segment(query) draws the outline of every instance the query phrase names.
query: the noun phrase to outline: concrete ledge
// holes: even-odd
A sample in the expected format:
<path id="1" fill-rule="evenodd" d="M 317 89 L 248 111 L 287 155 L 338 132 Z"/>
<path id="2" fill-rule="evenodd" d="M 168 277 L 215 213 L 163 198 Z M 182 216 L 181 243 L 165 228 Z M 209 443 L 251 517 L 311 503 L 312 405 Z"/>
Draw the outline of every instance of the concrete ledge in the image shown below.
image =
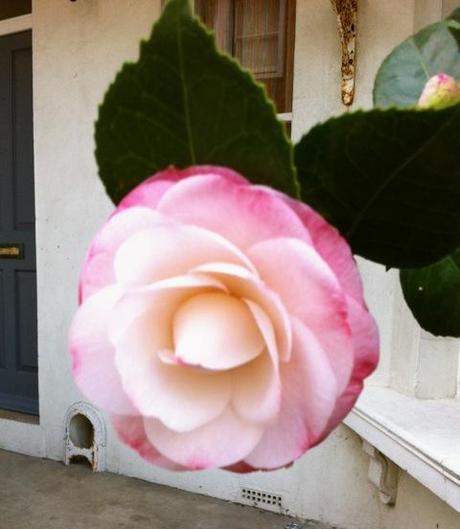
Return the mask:
<path id="1" fill-rule="evenodd" d="M 408 397 L 388 388 L 367 387 L 350 414 L 345 420 L 345 424 L 392 461 L 460 513 L 460 402 L 452 399 L 440 400 L 422 400 Z"/>

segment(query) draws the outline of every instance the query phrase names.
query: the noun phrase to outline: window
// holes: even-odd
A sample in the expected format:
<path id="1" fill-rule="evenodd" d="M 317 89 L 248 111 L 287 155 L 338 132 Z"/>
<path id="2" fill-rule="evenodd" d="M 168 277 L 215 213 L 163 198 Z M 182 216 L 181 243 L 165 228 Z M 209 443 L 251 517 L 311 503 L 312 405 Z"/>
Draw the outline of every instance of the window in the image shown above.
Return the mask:
<path id="1" fill-rule="evenodd" d="M 292 112 L 293 58 L 294 54 L 295 0 L 195 0 L 195 9 L 206 25 L 215 31 L 219 46 L 237 58 L 242 65 L 251 70 L 256 79 L 264 83 L 271 98 L 274 102 L 279 113 L 283 114 Z"/>
<path id="2" fill-rule="evenodd" d="M 31 13 L 32 9 L 31 4 L 32 0 L 1 0 L 0 5 L 0 20 L 3 20 L 27 14 Z"/>

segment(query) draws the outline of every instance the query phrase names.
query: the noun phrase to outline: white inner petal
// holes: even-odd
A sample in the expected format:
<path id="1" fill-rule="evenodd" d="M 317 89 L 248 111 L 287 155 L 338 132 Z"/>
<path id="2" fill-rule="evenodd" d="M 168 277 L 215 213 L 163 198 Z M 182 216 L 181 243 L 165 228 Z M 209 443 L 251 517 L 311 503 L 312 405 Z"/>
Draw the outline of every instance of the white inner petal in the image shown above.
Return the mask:
<path id="1" fill-rule="evenodd" d="M 115 276 L 119 282 L 138 285 L 147 284 L 178 275 L 186 273 L 189 269 L 206 262 L 220 260 L 247 268 L 256 274 L 256 272 L 249 259 L 238 248 L 222 237 L 210 231 L 192 225 L 171 224 L 156 226 L 136 233 L 124 241 L 117 251 L 114 260 Z"/>
<path id="2" fill-rule="evenodd" d="M 225 285 L 212 277 L 208 277 L 203 274 L 199 275 L 188 275 L 178 276 L 157 282 L 149 286 L 128 289 L 116 305 L 112 313 L 108 327 L 109 336 L 112 344 L 116 345 L 119 337 L 128 326 L 141 314 L 155 309 L 165 320 L 170 320 L 175 310 L 188 298 L 201 293 L 219 290 L 226 292 Z"/>
<path id="3" fill-rule="evenodd" d="M 264 350 L 265 344 L 256 322 L 251 312 L 245 303 L 233 297 L 223 293 L 205 293 L 193 297 L 186 301 L 176 312 L 173 323 L 173 331 L 176 355 L 182 362 L 193 365 L 197 365 L 210 369 L 230 369 L 246 363 L 257 357 Z"/>
<path id="4" fill-rule="evenodd" d="M 203 370 L 177 365 L 169 365 L 161 360 L 158 353 L 170 349 L 172 345 L 171 335 L 167 317 L 155 310 L 143 314 L 135 320 L 130 325 L 121 335 L 117 345 L 115 362 L 121 377 L 123 388 L 143 417 L 155 417 L 161 420 L 164 425 L 175 431 L 190 431 L 203 425 L 219 416 L 225 409 L 231 396 L 232 386 L 230 372 L 212 372 L 211 375 Z"/>
<path id="5" fill-rule="evenodd" d="M 258 278 L 242 267 L 227 263 L 214 262 L 196 267 L 193 271 L 196 275 L 203 275 L 207 277 L 213 277 L 217 280 L 221 281 L 227 288 L 229 293 L 239 298 L 244 298 L 257 304 L 266 314 L 273 326 L 275 334 L 280 360 L 285 362 L 289 361 L 292 348 L 292 332 L 288 314 L 277 293 L 271 290 Z"/>

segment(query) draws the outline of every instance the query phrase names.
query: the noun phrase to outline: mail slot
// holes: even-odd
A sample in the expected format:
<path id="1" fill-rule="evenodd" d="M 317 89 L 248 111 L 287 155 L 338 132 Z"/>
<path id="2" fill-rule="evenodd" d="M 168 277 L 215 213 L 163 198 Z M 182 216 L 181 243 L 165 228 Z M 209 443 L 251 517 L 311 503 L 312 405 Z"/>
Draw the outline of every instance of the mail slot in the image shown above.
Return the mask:
<path id="1" fill-rule="evenodd" d="M 0 243 L 0 259 L 8 258 L 9 259 L 23 259 L 24 255 L 23 248 L 23 244 L 6 244 Z"/>

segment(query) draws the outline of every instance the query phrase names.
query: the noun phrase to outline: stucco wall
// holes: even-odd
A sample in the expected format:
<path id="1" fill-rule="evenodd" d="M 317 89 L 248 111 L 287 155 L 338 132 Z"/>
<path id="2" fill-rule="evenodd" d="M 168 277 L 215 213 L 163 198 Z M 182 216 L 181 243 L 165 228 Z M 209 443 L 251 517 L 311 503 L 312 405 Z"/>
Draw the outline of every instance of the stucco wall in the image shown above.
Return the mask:
<path id="1" fill-rule="evenodd" d="M 35 118 L 35 149 L 38 268 L 40 409 L 40 426 L 0 421 L 0 446 L 53 459 L 63 459 L 64 416 L 69 406 L 81 398 L 71 379 L 66 337 L 68 326 L 76 306 L 77 275 L 88 241 L 112 208 L 98 180 L 93 153 L 93 123 L 105 89 L 122 62 L 137 56 L 139 38 L 148 35 L 153 20 L 159 13 L 159 0 L 35 0 L 33 9 Z M 407 475 L 402 473 L 396 507 L 388 508 L 379 501 L 376 491 L 367 481 L 368 457 L 362 453 L 360 439 L 343 426 L 327 441 L 289 469 L 271 473 L 239 476 L 219 471 L 183 474 L 173 474 L 150 467 L 135 454 L 119 443 L 109 426 L 107 461 L 109 470 L 169 485 L 237 501 L 242 486 L 250 486 L 283 495 L 284 506 L 293 514 L 336 524 L 347 529 L 455 529 L 460 523 L 458 515 Z M 334 16 L 326 0 L 298 0 L 295 64 L 293 136 L 297 138 L 314 123 L 342 110 L 339 89 L 339 58 Z M 372 81 L 377 67 L 387 52 L 426 18 L 439 16 L 441 8 L 422 13 L 422 2 L 415 0 L 361 0 L 359 34 L 358 79 L 356 106 L 369 106 Z M 391 341 L 391 313 L 388 302 L 393 295 L 395 276 L 363 262 L 363 268 L 368 281 L 369 300 L 380 320 L 384 349 L 388 351 Z M 384 360 L 377 381 L 384 384 L 389 374 Z"/>

